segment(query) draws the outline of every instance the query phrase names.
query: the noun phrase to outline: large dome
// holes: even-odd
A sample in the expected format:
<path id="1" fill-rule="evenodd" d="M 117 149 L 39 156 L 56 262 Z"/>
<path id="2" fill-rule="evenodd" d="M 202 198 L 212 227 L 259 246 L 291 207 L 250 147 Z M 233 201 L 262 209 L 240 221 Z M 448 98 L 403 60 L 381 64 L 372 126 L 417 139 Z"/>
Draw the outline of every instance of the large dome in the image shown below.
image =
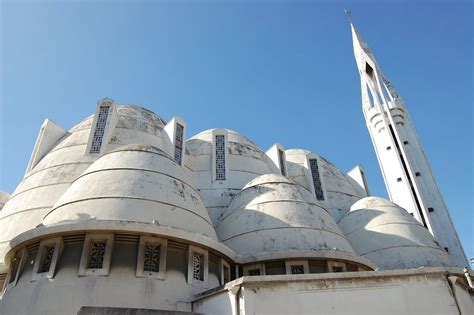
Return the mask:
<path id="1" fill-rule="evenodd" d="M 51 212 L 47 214 L 43 222 L 46 226 L 58 224 L 92 220 L 112 220 L 151 223 L 200 234 L 218 240 L 207 213 L 198 194 L 180 166 L 173 161 L 168 155 L 158 148 L 146 145 L 128 145 L 104 155 L 92 165 L 77 179 L 57 202 Z"/>
<path id="2" fill-rule="evenodd" d="M 390 201 L 375 197 L 367 197 L 355 203 L 339 223 L 347 238 L 358 254 L 373 261 L 382 269 L 397 269 L 416 268 L 420 267 L 453 266 L 448 255 L 438 244 L 428 230 L 412 217 L 407 211 Z"/>
<path id="3" fill-rule="evenodd" d="M 301 186 L 281 175 L 267 174 L 256 178 L 245 186 L 240 193 L 235 196 L 216 228 L 220 240 L 240 255 L 257 258 L 264 257 L 278 258 L 295 256 L 304 257 L 326 257 L 358 260 L 351 246 L 344 236 L 342 232 L 326 210 L 317 205 L 315 198 L 311 193 Z"/>
<path id="4" fill-rule="evenodd" d="M 28 172 L 12 194 L 10 198 L 0 213 L 0 265 L 0 271 L 2 268 L 5 248 L 10 240 L 17 235 L 35 227 L 42 222 L 43 217 L 51 210 L 53 206 L 73 181 L 93 163 L 99 156 L 86 154 L 86 149 L 94 116 L 91 115 L 70 129 L 46 155 Z M 106 149 L 108 151 L 127 144 L 138 143 L 147 143 L 161 148 L 163 142 L 161 131 L 164 125 L 164 121 L 154 113 L 142 107 L 131 105 L 117 106 L 118 120 Z"/>
<path id="5" fill-rule="evenodd" d="M 186 166 L 200 193 L 204 203 L 208 210 L 214 225 L 218 222 L 221 215 L 225 211 L 233 196 L 239 192 L 249 181 L 262 174 L 273 173 L 272 166 L 272 162 L 265 153 L 254 143 L 245 137 L 234 131 L 227 129 L 209 129 L 198 134 L 186 141 L 186 153 L 191 157 L 186 159 Z M 223 133 L 227 134 L 227 154 L 228 175 L 225 181 L 217 182 L 213 180 L 213 165 L 212 161 L 213 151 L 213 135 L 215 131 L 219 131 Z"/>

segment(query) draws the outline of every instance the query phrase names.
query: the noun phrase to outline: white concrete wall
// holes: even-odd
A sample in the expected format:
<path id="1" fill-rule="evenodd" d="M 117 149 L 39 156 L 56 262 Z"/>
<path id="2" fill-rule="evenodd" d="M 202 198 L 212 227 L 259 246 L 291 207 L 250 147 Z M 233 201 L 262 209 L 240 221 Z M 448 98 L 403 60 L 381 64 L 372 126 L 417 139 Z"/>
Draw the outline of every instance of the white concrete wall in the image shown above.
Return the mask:
<path id="1" fill-rule="evenodd" d="M 454 297 L 445 272 L 421 272 L 413 269 L 408 272 L 365 272 L 359 273 L 359 277 L 353 277 L 354 273 L 338 274 L 285 276 L 246 277 L 235 281 L 235 285 L 215 294 L 196 299 L 193 303 L 193 311 L 209 314 L 346 314 L 391 314 L 395 315 L 406 314 L 472 314 L 473 307 L 466 289 Z M 230 306 L 235 297 L 231 292 L 238 292 L 240 299 L 240 313 L 233 312 Z M 457 304 L 462 304 L 463 310 Z"/>

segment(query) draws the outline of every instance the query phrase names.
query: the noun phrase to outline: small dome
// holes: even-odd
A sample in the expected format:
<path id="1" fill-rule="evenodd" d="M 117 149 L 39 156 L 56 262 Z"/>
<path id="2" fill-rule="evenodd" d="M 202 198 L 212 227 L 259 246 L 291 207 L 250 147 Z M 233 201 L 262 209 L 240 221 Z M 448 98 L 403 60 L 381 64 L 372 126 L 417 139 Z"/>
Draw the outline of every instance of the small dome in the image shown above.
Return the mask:
<path id="1" fill-rule="evenodd" d="M 272 173 L 272 163 L 266 154 L 254 143 L 240 134 L 234 131 L 226 129 L 209 129 L 194 136 L 186 142 L 186 152 L 190 157 L 185 160 L 186 168 L 193 179 L 214 224 L 217 224 L 218 220 L 229 204 L 233 196 L 239 192 L 247 183 L 256 177 L 263 174 Z M 225 161 L 229 173 L 224 181 L 216 182 L 213 177 L 212 161 L 213 155 L 213 134 L 217 131 L 227 134 L 227 161 Z"/>
<path id="2" fill-rule="evenodd" d="M 283 257 L 288 252 L 301 252 L 301 258 L 312 252 L 312 257 L 317 257 L 319 252 L 325 252 L 325 257 L 331 257 L 331 252 L 334 259 L 340 252 L 355 258 L 353 250 L 341 231 L 328 212 L 316 204 L 315 196 L 303 187 L 283 176 L 272 174 L 268 174 L 258 177 L 246 185 L 242 191 L 235 196 L 216 228 L 219 237 L 222 242 L 239 254 L 247 257 L 275 253 Z"/>
<path id="3" fill-rule="evenodd" d="M 381 198 L 367 197 L 355 203 L 338 224 L 358 254 L 373 261 L 382 269 L 399 269 L 442 266 L 452 266 L 449 256 L 438 244 L 428 230 L 412 217 L 407 211 L 390 201 Z"/>
<path id="4" fill-rule="evenodd" d="M 200 197 L 179 165 L 160 149 L 147 145 L 127 145 L 104 155 L 93 164 L 76 180 L 72 184 L 55 205 L 52 211 L 46 215 L 43 224 L 48 225 L 76 222 L 93 219 L 98 220 L 113 220 L 152 223 L 196 233 L 218 240 L 206 210 L 203 205 Z"/>

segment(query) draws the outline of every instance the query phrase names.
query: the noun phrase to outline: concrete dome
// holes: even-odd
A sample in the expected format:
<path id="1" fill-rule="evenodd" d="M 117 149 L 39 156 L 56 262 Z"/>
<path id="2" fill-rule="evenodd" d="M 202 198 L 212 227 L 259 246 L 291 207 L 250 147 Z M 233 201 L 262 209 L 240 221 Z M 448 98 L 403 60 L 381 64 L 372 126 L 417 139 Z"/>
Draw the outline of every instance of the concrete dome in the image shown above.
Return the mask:
<path id="1" fill-rule="evenodd" d="M 44 215 L 50 211 L 53 206 L 74 180 L 90 166 L 99 156 L 86 154 L 86 149 L 94 116 L 91 115 L 70 129 L 44 157 L 28 172 L 12 194 L 10 198 L 0 213 L 0 265 L 0 272 L 2 268 L 5 248 L 10 240 L 21 233 L 35 227 L 42 222 Z M 118 120 L 109 142 L 106 146 L 106 150 L 109 151 L 124 145 L 134 143 L 147 143 L 158 147 L 162 147 L 162 129 L 165 123 L 159 116 L 144 108 L 132 105 L 117 106 Z"/>
<path id="2" fill-rule="evenodd" d="M 328 210 L 335 220 L 338 221 L 345 215 L 353 203 L 362 198 L 367 196 L 366 192 L 351 178 L 346 174 L 342 172 L 335 166 L 325 158 L 317 154 L 310 151 L 298 149 L 291 149 L 285 151 L 287 161 L 288 173 L 288 177 L 295 181 L 312 192 L 311 174 L 306 161 L 310 159 L 317 159 L 321 182 L 323 186 L 324 194 L 324 200 L 318 200 L 317 203 Z"/>
<path id="3" fill-rule="evenodd" d="M 382 269 L 401 269 L 422 267 L 452 266 L 449 256 L 439 245 L 428 231 L 405 210 L 392 202 L 381 198 L 367 197 L 355 203 L 338 224 L 355 250 L 358 254 L 373 261 Z"/>
<path id="4" fill-rule="evenodd" d="M 256 178 L 245 186 L 240 193 L 235 196 L 216 228 L 219 237 L 222 242 L 240 255 L 257 257 L 272 254 L 272 258 L 287 257 L 289 252 L 298 253 L 300 257 L 328 257 L 337 258 L 339 253 L 355 259 L 354 251 L 328 212 L 316 204 L 315 196 L 306 189 L 285 177 L 273 174 L 267 174 Z"/>
<path id="5" fill-rule="evenodd" d="M 209 129 L 194 136 L 186 142 L 186 152 L 189 157 L 185 160 L 187 169 L 201 195 L 204 203 L 208 210 L 214 225 L 218 222 L 221 215 L 225 211 L 233 196 L 239 192 L 244 186 L 247 183 L 256 177 L 263 174 L 273 173 L 272 165 L 273 163 L 263 151 L 254 143 L 245 137 L 234 131 L 226 129 Z M 228 175 L 225 181 L 217 182 L 213 180 L 212 158 L 213 154 L 213 133 L 218 130 L 227 134 L 227 154 Z"/>
<path id="6" fill-rule="evenodd" d="M 217 238 L 207 213 L 198 194 L 180 166 L 173 161 L 168 155 L 159 149 L 146 145 L 127 145 L 103 156 L 87 169 L 70 187 L 58 201 L 51 212 L 47 214 L 43 222 L 46 226 L 56 224 L 76 222 L 94 219 L 99 220 L 114 220 L 152 223 L 204 235 L 216 240 Z"/>

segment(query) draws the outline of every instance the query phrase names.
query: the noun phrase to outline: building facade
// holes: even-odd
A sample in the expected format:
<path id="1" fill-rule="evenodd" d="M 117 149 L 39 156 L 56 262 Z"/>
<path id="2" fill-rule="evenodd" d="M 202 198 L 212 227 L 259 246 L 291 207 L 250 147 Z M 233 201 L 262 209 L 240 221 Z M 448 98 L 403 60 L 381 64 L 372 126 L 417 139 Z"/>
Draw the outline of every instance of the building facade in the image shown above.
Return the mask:
<path id="1" fill-rule="evenodd" d="M 302 314 L 313 313 L 330 314 L 353 313 L 392 314 L 468 314 L 473 312 L 473 292 L 462 269 L 465 264 L 463 251 L 403 104 L 381 72 L 367 46 L 353 28 L 354 50 L 362 81 L 363 109 L 392 201 L 370 196 L 363 168 L 358 165 L 345 174 L 318 153 L 300 149 L 285 149 L 279 142 L 265 151 L 242 135 L 229 129 L 209 129 L 187 139 L 186 124 L 179 116 L 168 122 L 146 108 L 130 105 L 119 106 L 109 99 L 99 100 L 95 113 L 68 130 L 47 119 L 41 127 L 24 178 L 12 194 L 0 193 L 0 283 L 3 289 L 0 304 L 1 314 L 150 314 L 204 313 L 209 314 Z M 395 176 L 401 177 L 403 184 L 391 185 Z M 408 141 L 413 149 L 401 148 L 402 141 Z M 367 86 L 376 101 L 370 103 Z"/>

